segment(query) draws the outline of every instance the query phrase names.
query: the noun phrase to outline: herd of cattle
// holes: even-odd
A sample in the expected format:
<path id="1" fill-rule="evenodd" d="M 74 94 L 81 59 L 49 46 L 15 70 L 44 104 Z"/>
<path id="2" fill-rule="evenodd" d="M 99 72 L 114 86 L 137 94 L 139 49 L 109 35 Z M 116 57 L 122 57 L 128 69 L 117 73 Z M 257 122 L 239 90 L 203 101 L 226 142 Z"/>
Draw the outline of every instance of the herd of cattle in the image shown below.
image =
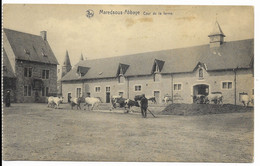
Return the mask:
<path id="1" fill-rule="evenodd" d="M 209 104 L 213 102 L 215 104 L 219 104 L 223 105 L 223 96 L 221 92 L 217 92 L 210 94 L 206 96 L 207 95 L 197 95 L 193 96 L 193 99 L 194 103 L 201 104 Z M 254 100 L 253 95 L 251 99 L 249 96 L 250 95 L 244 94 L 240 96 L 240 100 L 242 104 L 246 107 L 247 107 L 251 102 L 253 106 L 254 103 Z"/>
<path id="2" fill-rule="evenodd" d="M 111 99 L 111 105 L 112 103 L 110 110 L 117 108 L 125 108 L 128 112 L 133 106 L 140 107 L 140 102 L 142 95 L 138 95 L 134 97 L 134 100 L 124 98 L 120 96 L 112 96 Z M 81 103 L 85 103 L 83 105 L 85 110 L 87 106 L 89 111 L 89 106 L 92 111 L 94 107 L 98 107 L 101 102 L 101 99 L 97 97 L 90 97 L 82 98 L 84 97 L 80 97 L 78 98 L 72 98 L 70 104 L 72 109 L 76 106 L 77 109 L 81 109 Z M 198 95 L 192 96 L 193 98 L 194 103 L 201 104 L 211 104 L 209 103 L 219 104 L 223 105 L 223 95 L 220 93 L 213 93 L 206 96 L 204 95 Z M 58 108 L 59 106 L 63 101 L 63 97 L 56 97 L 50 96 L 52 97 L 48 97 L 48 107 Z M 242 95 L 240 100 L 246 108 L 248 106 L 250 102 L 253 104 L 254 99 L 249 97 L 248 95 Z M 148 101 L 155 103 L 157 102 L 154 96 L 147 96 Z M 163 99 L 164 102 L 167 103 L 173 100 L 170 96 L 165 96 Z"/>

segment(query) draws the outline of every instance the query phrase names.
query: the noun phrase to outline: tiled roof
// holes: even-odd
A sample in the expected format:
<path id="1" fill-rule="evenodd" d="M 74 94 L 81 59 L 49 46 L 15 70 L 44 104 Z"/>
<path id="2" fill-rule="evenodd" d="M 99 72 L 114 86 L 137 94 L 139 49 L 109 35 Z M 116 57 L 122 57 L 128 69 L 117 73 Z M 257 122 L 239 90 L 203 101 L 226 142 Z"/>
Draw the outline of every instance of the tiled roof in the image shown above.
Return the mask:
<path id="1" fill-rule="evenodd" d="M 34 35 L 17 31 L 12 30 L 8 29 L 4 29 L 4 33 L 5 33 L 14 53 L 16 57 L 16 59 L 30 61 L 43 63 L 52 64 L 58 64 L 58 62 L 47 41 L 44 41 L 41 36 Z"/>
<path id="2" fill-rule="evenodd" d="M 5 49 L 3 49 L 3 69 L 4 67 L 3 72 L 3 77 L 15 78 L 15 75 L 10 63 L 10 62 L 5 51 Z"/>
<path id="3" fill-rule="evenodd" d="M 99 59 L 81 61 L 68 73 L 62 78 L 62 81 L 70 80 L 91 79 L 114 77 L 118 76 L 117 75 L 118 67 L 121 64 L 125 64 L 129 66 L 124 75 L 127 76 L 150 75 L 154 65 L 155 60 L 165 61 L 163 67 L 161 71 L 162 74 L 171 73 L 177 73 L 192 72 L 199 62 L 206 64 L 208 70 L 217 70 L 241 68 L 251 68 L 254 55 L 254 39 L 247 39 L 249 40 L 244 40 L 228 42 L 224 43 L 219 47 L 210 48 L 210 45 L 204 45 L 192 47 L 167 50 L 150 52 L 115 57 Z M 75 74 L 76 72 L 77 66 L 83 66 L 91 68 L 82 78 Z"/>

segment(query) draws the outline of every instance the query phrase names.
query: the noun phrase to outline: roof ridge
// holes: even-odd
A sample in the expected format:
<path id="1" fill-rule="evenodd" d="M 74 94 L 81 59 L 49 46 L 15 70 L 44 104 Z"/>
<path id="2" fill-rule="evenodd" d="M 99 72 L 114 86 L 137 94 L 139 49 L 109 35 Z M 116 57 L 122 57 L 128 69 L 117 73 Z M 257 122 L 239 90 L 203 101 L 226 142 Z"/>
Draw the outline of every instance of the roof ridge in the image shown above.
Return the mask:
<path id="1" fill-rule="evenodd" d="M 27 32 L 23 32 L 16 30 L 5 28 L 3 28 L 4 31 L 8 30 L 6 31 L 13 31 L 17 33 L 22 33 L 27 35 L 31 35 L 39 37 L 42 37 L 40 35 L 32 34 Z"/>

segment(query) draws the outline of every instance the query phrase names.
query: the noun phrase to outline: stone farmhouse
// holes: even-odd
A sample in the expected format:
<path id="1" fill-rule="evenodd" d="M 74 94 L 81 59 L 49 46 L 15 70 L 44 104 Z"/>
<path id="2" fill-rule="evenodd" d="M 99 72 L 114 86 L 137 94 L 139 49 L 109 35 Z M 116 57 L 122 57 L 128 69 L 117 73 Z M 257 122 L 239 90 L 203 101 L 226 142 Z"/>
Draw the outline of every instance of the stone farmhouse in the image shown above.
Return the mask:
<path id="1" fill-rule="evenodd" d="M 53 95 L 57 94 L 57 68 L 58 62 L 47 40 L 47 32 L 45 31 L 40 32 L 40 36 L 16 31 L 8 29 L 3 29 L 3 54 L 2 52 L 3 60 L 3 87 L 4 97 L 8 89 L 11 93 L 11 102 L 46 102 L 46 96 Z"/>
<path id="2" fill-rule="evenodd" d="M 69 62 L 64 62 L 63 73 L 67 73 L 61 78 L 62 88 L 62 94 L 65 101 L 69 101 L 69 97 L 78 97 L 83 96 L 100 97 L 103 102 L 110 102 L 112 95 L 120 95 L 126 98 L 133 99 L 135 95 L 144 94 L 147 96 L 154 96 L 159 104 L 166 95 L 172 97 L 174 103 L 192 103 L 194 95 L 202 94 L 205 95 L 222 92 L 223 96 L 223 102 L 233 104 L 241 104 L 240 99 L 241 94 L 246 93 L 252 98 L 254 90 L 254 72 L 253 68 L 254 62 L 254 39 L 250 39 L 226 42 L 224 40 L 225 36 L 221 29 L 218 22 L 216 22 L 212 32 L 208 36 L 210 41 L 209 44 L 183 48 L 135 54 L 108 58 L 89 60 L 83 60 L 78 63 L 68 72 L 66 65 Z"/>

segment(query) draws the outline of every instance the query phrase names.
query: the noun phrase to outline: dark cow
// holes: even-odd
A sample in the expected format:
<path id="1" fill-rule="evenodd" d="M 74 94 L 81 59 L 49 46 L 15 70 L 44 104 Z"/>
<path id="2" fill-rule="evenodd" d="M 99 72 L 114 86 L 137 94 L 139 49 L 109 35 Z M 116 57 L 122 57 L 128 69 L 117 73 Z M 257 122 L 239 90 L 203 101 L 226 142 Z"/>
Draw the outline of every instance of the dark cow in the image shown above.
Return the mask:
<path id="1" fill-rule="evenodd" d="M 126 103 L 125 102 L 126 99 L 120 96 L 112 96 L 111 99 L 112 106 L 110 110 L 110 112 L 113 108 L 114 109 L 118 107 L 121 108 L 125 108 Z"/>
<path id="2" fill-rule="evenodd" d="M 72 110 L 74 106 L 77 106 L 77 109 L 81 109 L 80 104 L 82 100 L 82 98 L 72 98 L 70 103 L 71 107 Z"/>
<path id="3" fill-rule="evenodd" d="M 128 108 L 127 113 L 130 111 L 133 106 L 140 107 L 139 103 L 137 102 L 139 101 L 135 101 L 130 99 L 126 99 L 125 102 L 125 104 L 127 107 Z"/>

